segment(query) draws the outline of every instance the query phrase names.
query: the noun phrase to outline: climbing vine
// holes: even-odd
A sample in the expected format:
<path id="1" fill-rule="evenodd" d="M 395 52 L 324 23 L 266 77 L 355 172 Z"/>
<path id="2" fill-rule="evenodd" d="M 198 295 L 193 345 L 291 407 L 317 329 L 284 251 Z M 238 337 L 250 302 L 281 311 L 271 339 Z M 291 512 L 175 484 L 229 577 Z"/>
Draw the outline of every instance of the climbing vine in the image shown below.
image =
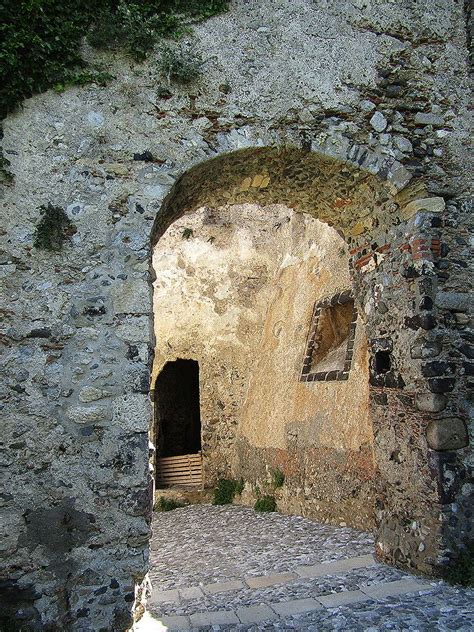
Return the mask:
<path id="1" fill-rule="evenodd" d="M 88 82 L 104 83 L 109 77 L 102 69 L 89 66 L 81 55 L 81 45 L 85 36 L 93 47 L 111 49 L 122 49 L 136 61 L 143 61 L 161 37 L 178 38 L 189 32 L 193 23 L 210 17 L 227 9 L 228 0 L 0 0 L 0 75 L 2 79 L 0 87 L 0 120 L 13 110 L 26 98 L 53 87 L 60 90 L 69 84 L 82 84 Z"/>

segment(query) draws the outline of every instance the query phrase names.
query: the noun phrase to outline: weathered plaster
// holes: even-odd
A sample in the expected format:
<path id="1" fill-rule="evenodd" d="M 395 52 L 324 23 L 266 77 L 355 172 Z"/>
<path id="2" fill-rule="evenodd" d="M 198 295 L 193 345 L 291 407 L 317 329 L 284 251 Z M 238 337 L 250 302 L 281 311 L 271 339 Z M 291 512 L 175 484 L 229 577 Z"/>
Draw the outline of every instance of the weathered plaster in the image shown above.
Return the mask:
<path id="1" fill-rule="evenodd" d="M 202 437 L 206 486 L 215 485 L 218 478 L 229 476 L 236 428 L 239 422 L 250 374 L 258 358 L 258 348 L 266 312 L 273 288 L 272 281 L 285 256 L 299 246 L 299 257 L 304 256 L 303 236 L 314 239 L 316 220 L 297 214 L 283 206 L 272 206 L 262 209 L 254 204 L 217 208 L 205 207 L 176 221 L 161 238 L 154 249 L 153 266 L 156 277 L 154 284 L 154 319 L 156 350 L 152 375 L 152 388 L 158 374 L 166 362 L 179 358 L 190 358 L 199 361 Z M 188 239 L 182 237 L 185 229 L 194 231 Z"/>
<path id="2" fill-rule="evenodd" d="M 299 379 L 314 302 L 351 287 L 346 244 L 333 229 L 309 216 L 300 214 L 282 206 L 236 205 L 217 209 L 206 207 L 176 221 L 159 240 L 154 251 L 154 302 L 156 351 L 152 382 L 166 362 L 179 358 L 192 358 L 199 362 L 200 369 L 203 454 L 206 487 L 215 484 L 219 477 L 242 476 L 247 483 L 257 484 L 261 471 L 254 471 L 238 448 L 240 442 L 247 441 L 252 448 L 270 448 L 281 453 L 298 449 L 299 467 L 293 454 L 295 472 L 288 471 L 285 489 L 289 499 L 280 498 L 279 509 L 293 510 L 301 485 L 323 487 L 320 479 L 325 478 L 325 503 L 330 505 L 338 487 L 338 464 L 346 453 L 369 452 L 363 457 L 373 464 L 364 466 L 364 476 L 373 479 L 375 472 L 372 451 L 373 434 L 368 417 L 368 370 L 367 349 L 363 321 L 359 319 L 350 379 L 343 383 L 304 384 Z M 307 476 L 304 461 L 309 449 L 322 449 L 330 461 L 331 450 L 339 453 L 330 470 L 317 471 L 313 481 Z M 363 501 L 363 518 L 354 508 L 354 500 L 345 520 L 351 524 L 372 526 L 374 497 L 371 489 Z M 298 511 L 321 519 L 340 520 L 345 511 L 337 498 L 338 511 L 315 512 L 311 510 L 311 501 L 299 498 Z M 262 450 L 260 460 L 262 468 L 273 466 Z M 295 486 L 292 473 L 299 482 Z"/>

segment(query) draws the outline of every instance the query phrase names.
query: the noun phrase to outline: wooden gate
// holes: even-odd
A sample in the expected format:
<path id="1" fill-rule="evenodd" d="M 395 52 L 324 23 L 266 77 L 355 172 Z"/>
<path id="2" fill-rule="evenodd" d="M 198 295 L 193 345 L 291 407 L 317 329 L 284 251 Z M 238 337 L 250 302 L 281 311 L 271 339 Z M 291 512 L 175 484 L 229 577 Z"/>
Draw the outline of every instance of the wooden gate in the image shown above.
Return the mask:
<path id="1" fill-rule="evenodd" d="M 162 457 L 157 459 L 157 487 L 172 487 L 170 486 L 184 487 L 203 488 L 203 478 L 202 457 L 201 452 L 196 454 L 184 455 L 172 457 Z"/>

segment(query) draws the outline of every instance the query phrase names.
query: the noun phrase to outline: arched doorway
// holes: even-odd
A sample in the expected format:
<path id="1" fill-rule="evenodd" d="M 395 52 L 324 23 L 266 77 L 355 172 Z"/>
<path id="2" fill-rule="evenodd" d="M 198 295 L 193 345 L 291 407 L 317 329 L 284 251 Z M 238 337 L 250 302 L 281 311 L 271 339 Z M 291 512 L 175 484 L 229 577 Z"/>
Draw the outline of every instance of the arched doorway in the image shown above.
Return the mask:
<path id="1" fill-rule="evenodd" d="M 364 315 L 357 312 L 350 289 L 349 254 L 344 241 L 335 230 L 306 213 L 297 213 L 283 205 L 243 204 L 214 208 L 207 206 L 176 220 L 155 246 L 153 257 L 156 354 L 152 380 L 155 385 L 155 412 L 159 418 L 159 392 L 163 387 L 162 378 L 178 357 L 198 358 L 202 377 L 203 460 L 206 488 L 213 488 L 221 477 L 245 481 L 245 492 L 239 500 L 253 506 L 258 492 L 268 487 L 268 493 L 277 495 L 279 511 L 371 529 L 374 523 L 374 477 L 373 433 L 368 413 L 369 399 L 367 345 L 364 330 Z M 156 440 L 158 477 L 164 456 L 167 469 L 174 463 L 163 451 L 159 432 Z M 316 355 L 315 340 L 309 349 L 313 326 L 324 335 Z M 274 490 L 270 473 L 279 471 L 286 484 Z M 315 367 L 305 370 L 306 358 L 318 355 Z"/>
<path id="2" fill-rule="evenodd" d="M 425 570 L 430 570 L 440 534 L 438 515 L 433 508 L 440 499 L 425 431 L 431 419 L 424 394 L 428 390 L 418 362 L 411 362 L 410 349 L 415 342 L 417 330 L 427 322 L 419 312 L 423 309 L 416 297 L 428 291 L 430 270 L 425 264 L 436 256 L 436 251 L 421 245 L 430 243 L 420 231 L 417 214 L 427 206 L 436 212 L 438 204 L 426 204 L 419 187 L 406 187 L 409 178 L 401 166 L 358 148 L 348 148 L 339 160 L 304 150 L 288 148 L 250 148 L 223 155 L 190 169 L 176 181 L 156 218 L 152 238 L 153 245 L 176 219 L 204 205 L 216 207 L 223 203 L 284 204 L 298 211 L 306 212 L 336 229 L 346 242 L 350 257 L 351 290 L 356 308 L 364 317 L 368 334 L 370 416 L 374 430 L 374 449 L 377 467 L 376 484 L 376 549 L 379 556 L 389 562 Z M 406 524 L 417 525 L 407 536 Z"/>

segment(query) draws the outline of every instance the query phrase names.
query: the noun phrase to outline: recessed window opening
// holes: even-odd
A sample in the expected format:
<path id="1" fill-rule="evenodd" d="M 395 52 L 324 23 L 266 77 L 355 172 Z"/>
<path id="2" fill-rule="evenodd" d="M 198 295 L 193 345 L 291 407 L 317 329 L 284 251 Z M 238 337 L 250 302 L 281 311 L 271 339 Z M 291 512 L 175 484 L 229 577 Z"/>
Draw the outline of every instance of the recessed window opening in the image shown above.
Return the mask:
<path id="1" fill-rule="evenodd" d="M 376 374 L 381 374 L 389 372 L 391 368 L 391 359 L 389 351 L 376 351 L 374 357 L 374 366 Z"/>
<path id="2" fill-rule="evenodd" d="M 155 415 L 157 426 L 157 457 L 172 457 L 198 453 L 201 449 L 201 429 L 199 387 L 199 366 L 198 361 L 179 359 L 175 361 L 167 362 L 157 378 L 155 388 Z"/>
<path id="3" fill-rule="evenodd" d="M 311 361 L 311 372 L 339 370 L 343 370 L 346 356 L 346 351 L 353 311 L 353 300 L 341 305 L 329 306 L 321 309 L 318 322 Z"/>
<path id="4" fill-rule="evenodd" d="M 315 306 L 309 338 L 301 376 L 301 381 L 311 381 L 346 380 L 350 371 L 353 351 L 357 313 L 349 290 L 322 301 Z"/>

